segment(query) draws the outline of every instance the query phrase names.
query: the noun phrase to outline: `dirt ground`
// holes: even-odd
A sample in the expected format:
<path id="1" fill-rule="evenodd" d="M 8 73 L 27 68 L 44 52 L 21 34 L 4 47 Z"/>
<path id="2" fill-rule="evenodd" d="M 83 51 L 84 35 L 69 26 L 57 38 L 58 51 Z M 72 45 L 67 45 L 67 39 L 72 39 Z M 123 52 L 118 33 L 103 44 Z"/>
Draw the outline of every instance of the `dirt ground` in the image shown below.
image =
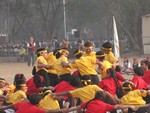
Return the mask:
<path id="1" fill-rule="evenodd" d="M 9 62 L 7 63 L 0 63 L 0 76 L 1 78 L 5 78 L 9 83 L 13 83 L 13 81 L 15 74 L 19 73 L 23 73 L 25 76 L 27 80 L 32 77 L 32 67 L 28 67 L 26 63 L 21 63 L 13 62 Z M 126 75 L 125 78 L 130 79 L 132 78 L 132 75 Z"/>
<path id="2" fill-rule="evenodd" d="M 19 63 L 9 62 L 7 63 L 0 63 L 0 76 L 1 78 L 5 78 L 8 82 L 12 83 L 14 78 L 15 74 L 19 73 L 23 73 L 28 80 L 31 76 L 32 78 L 32 67 L 28 67 L 26 63 Z"/>

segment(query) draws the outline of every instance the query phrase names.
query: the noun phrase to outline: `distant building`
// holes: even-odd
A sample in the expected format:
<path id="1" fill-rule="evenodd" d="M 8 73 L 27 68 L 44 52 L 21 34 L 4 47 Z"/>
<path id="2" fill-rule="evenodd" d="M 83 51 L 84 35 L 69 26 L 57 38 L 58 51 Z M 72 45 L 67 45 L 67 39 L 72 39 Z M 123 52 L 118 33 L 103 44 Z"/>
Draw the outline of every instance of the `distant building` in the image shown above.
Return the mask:
<path id="1" fill-rule="evenodd" d="M 142 18 L 142 36 L 143 44 L 144 54 L 150 54 L 150 14 L 145 14 L 147 15 L 143 15 Z"/>

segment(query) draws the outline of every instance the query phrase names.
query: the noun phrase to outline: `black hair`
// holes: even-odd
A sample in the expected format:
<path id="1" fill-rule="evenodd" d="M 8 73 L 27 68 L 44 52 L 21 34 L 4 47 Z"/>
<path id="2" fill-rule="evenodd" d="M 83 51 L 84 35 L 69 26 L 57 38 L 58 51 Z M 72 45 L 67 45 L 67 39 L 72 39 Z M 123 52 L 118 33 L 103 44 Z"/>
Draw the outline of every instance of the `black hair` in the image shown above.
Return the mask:
<path id="1" fill-rule="evenodd" d="M 98 91 L 95 93 L 95 97 L 87 102 L 84 107 L 83 109 L 83 113 L 85 113 L 86 110 L 88 106 L 88 104 L 94 100 L 98 99 L 103 101 L 107 103 L 106 94 L 106 92 L 104 91 Z"/>
<path id="2" fill-rule="evenodd" d="M 33 76 L 37 75 L 36 74 L 36 66 L 33 66 L 32 73 Z"/>
<path id="3" fill-rule="evenodd" d="M 69 83 L 73 86 L 77 88 L 81 87 L 82 85 L 80 78 L 77 76 L 73 76 L 71 77 L 70 78 Z"/>
<path id="4" fill-rule="evenodd" d="M 88 41 L 84 43 L 84 47 L 89 47 L 93 46 L 93 43 L 89 41 Z"/>
<path id="5" fill-rule="evenodd" d="M 46 50 L 45 48 L 39 48 L 36 52 L 37 57 L 41 56 L 40 55 L 40 53 L 38 52 Z"/>
<path id="6" fill-rule="evenodd" d="M 32 93 L 29 97 L 29 100 L 32 105 L 36 105 L 40 103 L 38 102 L 40 102 L 42 98 L 39 94 L 35 93 L 33 95 Z"/>
<path id="7" fill-rule="evenodd" d="M 103 48 L 112 48 L 112 44 L 111 43 L 107 41 L 108 42 L 104 42 L 102 45 Z"/>
<path id="8" fill-rule="evenodd" d="M 23 75 L 25 74 L 19 73 L 21 74 L 16 74 L 14 78 L 14 83 L 13 84 L 15 85 L 17 80 L 24 79 L 22 80 L 26 80 L 25 76 Z"/>
<path id="9" fill-rule="evenodd" d="M 46 89 L 45 89 L 40 92 L 44 93 L 42 94 L 43 98 L 47 95 L 50 94 L 51 91 L 52 90 Z M 49 90 L 50 92 L 45 92 Z"/>
<path id="10" fill-rule="evenodd" d="M 143 76 L 144 72 L 144 69 L 141 67 L 138 67 L 134 68 L 134 70 L 135 74 L 139 76 Z"/>
<path id="11" fill-rule="evenodd" d="M 74 56 L 78 59 L 82 56 L 83 53 L 82 52 L 77 55 Z M 75 54 L 79 52 L 80 50 L 81 49 L 76 49 L 73 54 Z"/>
<path id="12" fill-rule="evenodd" d="M 110 78 L 111 76 L 114 80 L 116 84 L 116 89 L 120 87 L 119 81 L 118 81 L 115 69 L 111 68 L 109 68 L 105 71 L 110 74 Z"/>
<path id="13" fill-rule="evenodd" d="M 150 69 L 150 62 L 149 61 L 144 59 L 144 60 L 141 61 L 141 63 L 143 63 L 148 66 L 148 69 Z"/>
<path id="14" fill-rule="evenodd" d="M 56 56 L 56 59 L 60 58 L 60 57 L 62 54 L 62 52 L 58 52 L 62 49 L 58 49 L 56 50 L 55 50 L 53 54 Z"/>
<path id="15" fill-rule="evenodd" d="M 24 84 L 26 84 L 26 81 L 22 79 L 18 79 L 20 80 L 17 80 L 15 85 L 17 90 L 23 89 L 21 88 L 23 87 L 19 85 Z"/>
<path id="16" fill-rule="evenodd" d="M 100 51 L 96 52 L 96 55 L 104 55 L 104 52 L 103 51 Z M 105 56 L 101 56 L 103 57 L 96 57 L 100 60 L 104 60 L 105 58 Z"/>
<path id="17" fill-rule="evenodd" d="M 133 85 L 129 82 L 124 82 L 123 86 L 122 84 L 122 88 L 123 90 L 127 91 L 131 91 L 133 87 Z M 123 89 L 124 88 L 125 86 L 125 89 Z"/>
<path id="18" fill-rule="evenodd" d="M 118 64 L 115 69 L 116 72 L 121 72 L 121 68 Z"/>
<path id="19" fill-rule="evenodd" d="M 0 80 L 4 80 L 5 82 L 5 79 L 4 78 L 0 78 Z"/>
<path id="20" fill-rule="evenodd" d="M 81 81 L 83 86 L 86 86 L 92 84 L 91 79 L 92 78 L 88 75 L 83 75 L 85 76 L 81 76 Z"/>

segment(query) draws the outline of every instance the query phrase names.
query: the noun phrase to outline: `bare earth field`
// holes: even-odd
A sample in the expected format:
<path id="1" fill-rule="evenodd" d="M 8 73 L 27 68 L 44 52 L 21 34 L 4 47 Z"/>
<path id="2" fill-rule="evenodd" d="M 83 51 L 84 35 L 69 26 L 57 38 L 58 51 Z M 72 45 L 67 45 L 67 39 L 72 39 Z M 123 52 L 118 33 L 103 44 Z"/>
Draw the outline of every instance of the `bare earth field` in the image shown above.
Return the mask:
<path id="1" fill-rule="evenodd" d="M 1 78 L 5 78 L 8 82 L 12 83 L 14 78 L 15 74 L 19 73 L 23 73 L 28 80 L 31 76 L 32 78 L 32 67 L 28 67 L 26 63 L 19 63 L 13 62 L 9 62 L 7 63 L 0 63 L 0 76 Z"/>
<path id="2" fill-rule="evenodd" d="M 0 76 L 1 78 L 5 78 L 9 83 L 13 83 L 13 81 L 15 74 L 19 73 L 23 73 L 25 76 L 27 80 L 32 77 L 32 67 L 28 67 L 26 63 L 21 63 L 13 62 L 9 62 L 7 63 L 0 63 Z M 130 79 L 132 78 L 132 75 L 126 75 L 125 78 Z"/>

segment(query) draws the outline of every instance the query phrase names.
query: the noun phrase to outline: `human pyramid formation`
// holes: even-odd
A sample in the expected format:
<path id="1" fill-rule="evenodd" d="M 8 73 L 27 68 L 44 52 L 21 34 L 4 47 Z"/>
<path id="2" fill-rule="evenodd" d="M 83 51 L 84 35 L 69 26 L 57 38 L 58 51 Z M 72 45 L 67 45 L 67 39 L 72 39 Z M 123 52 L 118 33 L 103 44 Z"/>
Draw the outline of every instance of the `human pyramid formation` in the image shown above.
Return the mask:
<path id="1" fill-rule="evenodd" d="M 135 112 L 138 113 L 145 113 L 149 111 L 150 104 L 148 104 L 150 101 L 149 97 L 150 93 L 149 87 L 150 81 L 150 75 L 149 66 L 150 64 L 148 60 L 141 60 L 141 67 L 134 67 L 134 77 L 130 80 L 126 80 L 121 73 L 120 74 L 121 69 L 117 60 L 112 52 L 112 46 L 110 42 L 105 42 L 102 46 L 102 51 L 94 52 L 92 43 L 88 41 L 84 45 L 85 50 L 84 52 L 79 49 L 74 50 L 74 55 L 76 60 L 68 62 L 67 56 L 69 55 L 69 51 L 66 48 L 58 49 L 48 54 L 46 48 L 39 48 L 36 53 L 37 57 L 36 63 L 32 73 L 33 77 L 26 81 L 24 74 L 16 74 L 12 85 L 9 85 L 4 78 L 0 78 L 0 100 L 1 104 L 0 109 L 0 113 L 61 113 L 65 113 L 75 111 L 78 113 L 104 113 L 108 112 L 113 113 L 117 113 L 120 108 L 120 112 L 129 113 Z M 97 72 L 101 75 L 98 78 Z M 98 79 L 101 78 L 101 81 Z"/>

